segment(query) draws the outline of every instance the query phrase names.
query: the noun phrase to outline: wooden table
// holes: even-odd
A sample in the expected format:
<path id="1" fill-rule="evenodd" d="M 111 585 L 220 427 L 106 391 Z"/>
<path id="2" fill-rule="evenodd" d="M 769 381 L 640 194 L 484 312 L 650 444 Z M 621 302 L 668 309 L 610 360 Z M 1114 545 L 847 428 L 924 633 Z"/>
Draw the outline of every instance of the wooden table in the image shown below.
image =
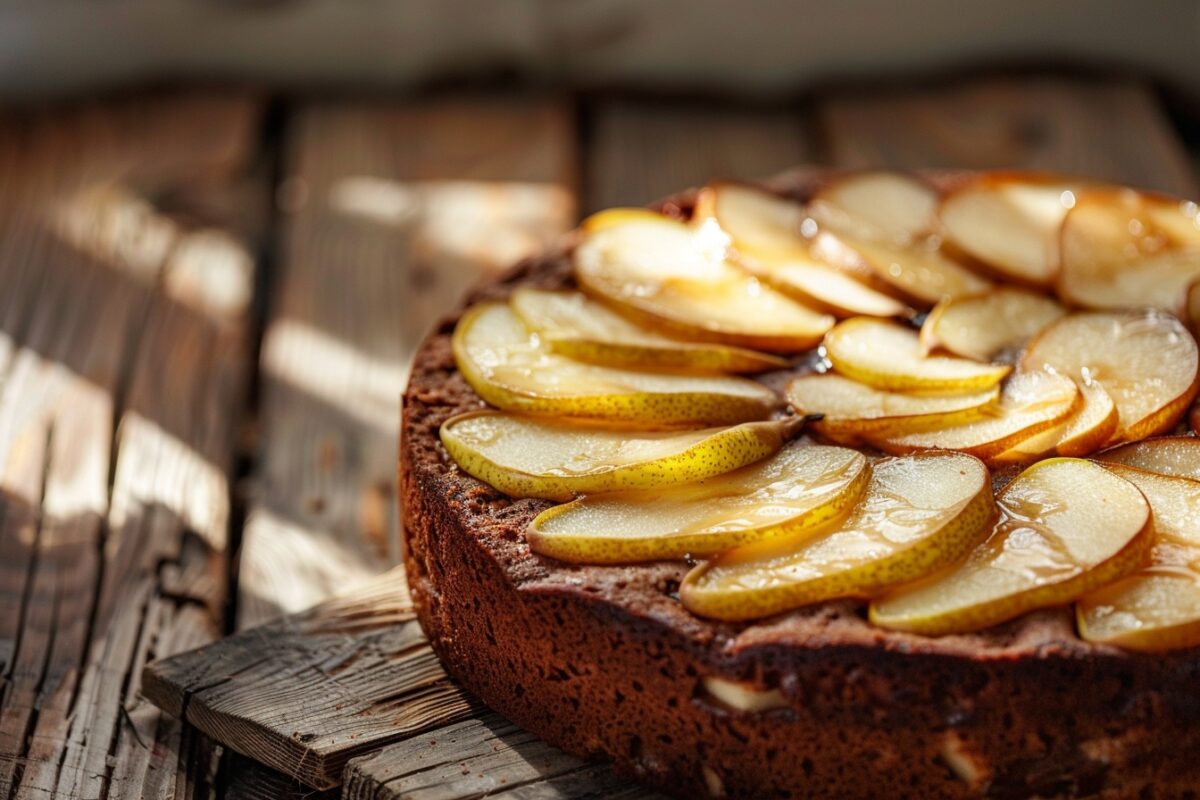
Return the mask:
<path id="1" fill-rule="evenodd" d="M 648 797 L 645 792 L 550 748 L 479 706 L 446 679 L 416 626 L 400 572 L 394 460 L 406 362 L 422 336 L 469 283 L 550 242 L 590 209 L 639 203 L 717 175 L 762 176 L 802 162 L 964 167 L 1015 166 L 1069 170 L 1195 196 L 1191 159 L 1152 89 L 1137 81 L 1026 76 L 954 82 L 915 90 L 823 94 L 766 109 L 630 98 L 470 94 L 403 99 L 289 100 L 238 92 L 188 91 L 5 114 L 0 119 L 0 773 L 0 798 L 275 797 Z M 143 671 L 144 665 L 236 633 L 234 637 Z"/>

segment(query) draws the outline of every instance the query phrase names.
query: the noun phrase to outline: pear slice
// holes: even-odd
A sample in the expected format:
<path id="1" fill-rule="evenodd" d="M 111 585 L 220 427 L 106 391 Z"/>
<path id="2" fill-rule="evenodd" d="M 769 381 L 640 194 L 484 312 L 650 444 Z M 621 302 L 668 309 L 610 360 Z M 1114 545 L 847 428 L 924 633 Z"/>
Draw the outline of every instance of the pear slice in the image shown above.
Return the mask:
<path id="1" fill-rule="evenodd" d="M 743 620 L 762 617 L 810 603 L 842 597 L 869 597 L 891 586 L 916 579 L 961 559 L 979 541 L 995 514 L 987 469 L 977 460 L 961 453 L 929 454 L 877 461 L 864 495 L 843 520 L 832 525 L 815 538 L 800 544 L 790 541 L 770 542 L 731 551 L 690 571 L 679 589 L 683 605 L 697 615 L 727 620 Z"/>
<path id="2" fill-rule="evenodd" d="M 810 202 L 809 212 L 816 225 L 813 253 L 817 258 L 844 269 L 855 269 L 870 275 L 874 287 L 893 293 L 917 305 L 927 307 L 945 298 L 986 291 L 992 283 L 940 252 L 936 212 L 938 196 L 933 188 L 910 176 L 889 172 L 861 172 L 837 179 L 817 193 Z"/>
<path id="3" fill-rule="evenodd" d="M 575 274 L 580 287 L 636 321 L 680 337 L 777 352 L 796 352 L 813 348 L 835 320 L 771 289 L 729 261 L 729 237 L 711 220 L 695 228 L 653 212 L 628 209 L 616 209 L 595 214 L 582 224 L 582 239 L 573 252 Z"/>
<path id="4" fill-rule="evenodd" d="M 1077 603 L 1076 610 L 1081 637 L 1086 640 L 1141 650 L 1159 650 L 1200 645 L 1200 482 L 1156 474 L 1135 468 L 1113 464 L 1107 467 L 1139 488 L 1151 506 L 1154 519 L 1154 541 L 1149 563 L 1136 573 L 1087 595 Z"/>
<path id="5" fill-rule="evenodd" d="M 845 174 L 832 180 L 815 194 L 809 203 L 809 213 L 817 223 L 856 239 L 902 245 L 914 242 L 936 232 L 938 224 L 937 214 L 939 195 L 932 186 L 908 174 L 885 170 L 867 170 Z"/>
<path id="6" fill-rule="evenodd" d="M 1063 376 L 1039 370 L 1017 371 L 1003 386 L 998 402 L 988 409 L 988 414 L 982 419 L 951 427 L 892 436 L 871 436 L 868 441 L 887 452 L 900 454 L 927 449 L 956 450 L 970 454 L 988 462 L 1034 435 L 1052 428 L 1069 417 L 1079 406 L 1079 394 L 1074 381 Z"/>
<path id="7" fill-rule="evenodd" d="M 1001 287 L 983 294 L 960 297 L 941 302 L 930 312 L 921 328 L 920 340 L 925 353 L 941 350 L 981 361 L 991 361 L 1014 352 L 1041 330 L 1065 314 L 1066 310 L 1054 300 L 1037 293 L 1011 287 Z"/>
<path id="8" fill-rule="evenodd" d="M 820 414 L 823 418 L 813 424 L 816 431 L 836 441 L 852 442 L 863 436 L 888 436 L 957 425 L 982 418 L 999 397 L 999 386 L 970 394 L 952 395 L 920 395 L 883 391 L 833 373 L 802 375 L 788 385 L 787 399 L 799 414 Z"/>
<path id="9" fill-rule="evenodd" d="M 1111 448 L 1096 455 L 1095 459 L 1108 463 L 1130 466 L 1164 475 L 1200 481 L 1200 438 L 1193 436 L 1164 436 L 1130 443 Z"/>
<path id="10" fill-rule="evenodd" d="M 1064 220 L 1061 233 L 1062 267 L 1058 282 L 1059 295 L 1072 304 L 1100 309 L 1151 307 L 1173 312 L 1180 308 L 1188 285 L 1200 277 L 1200 208 L 1195 203 L 1126 189 L 1110 188 L 1083 192 Z"/>
<path id="11" fill-rule="evenodd" d="M 450 455 L 463 470 L 511 497 L 532 497 L 564 501 L 582 494 L 628 489 L 649 489 L 699 480 L 728 472 L 772 455 L 804 427 L 803 417 L 745 423 L 735 426 L 673 432 L 618 431 L 531 418 L 486 410 L 457 415 L 441 425 L 440 438 Z"/>
<path id="12" fill-rule="evenodd" d="M 1030 463 L 1038 459 L 1052 455 L 1072 457 L 1086 456 L 1104 446 L 1117 429 L 1119 418 L 1115 402 L 1100 384 L 1093 382 L 1078 382 L 1077 386 L 1083 404 L 1064 421 L 1042 433 L 1034 435 L 993 459 L 993 463 Z"/>
<path id="13" fill-rule="evenodd" d="M 750 273 L 777 290 L 806 304 L 840 317 L 863 315 L 885 317 L 908 315 L 912 312 L 902 302 L 811 256 L 808 242 L 801 233 L 807 215 L 802 205 L 755 187 L 733 183 L 717 183 L 700 192 L 693 219 L 713 218 L 732 238 L 739 264 Z"/>
<path id="14" fill-rule="evenodd" d="M 692 343 L 671 339 L 636 325 L 579 292 L 550 291 L 521 286 L 510 297 L 510 305 L 523 322 L 555 352 L 578 360 L 605 365 L 696 373 L 727 372 L 758 372 L 788 367 L 788 362 L 777 357 L 747 349 L 712 343 Z"/>
<path id="15" fill-rule="evenodd" d="M 763 461 L 700 482 L 654 491 L 634 491 L 592 496 L 546 510 L 533 520 L 525 535 L 533 551 L 565 561 L 588 563 L 622 563 L 712 554 L 751 542 L 786 537 L 792 541 L 853 506 L 868 480 L 871 468 L 863 454 L 844 448 L 794 443 Z"/>
<path id="16" fill-rule="evenodd" d="M 924 355 L 916 332 L 895 323 L 863 317 L 842 321 L 824 339 L 825 354 L 836 371 L 855 380 L 883 390 L 952 393 L 978 392 L 995 387 L 1011 370 L 1010 366 L 983 364 L 962 358 Z"/>
<path id="17" fill-rule="evenodd" d="M 1070 207 L 1074 205 L 1079 183 L 1065 178 L 1031 173 L 993 173 L 983 175 L 951 192 L 942 201 L 939 214 L 947 242 L 988 266 L 1002 277 L 1035 286 L 1047 286 L 1053 282 L 1059 267 L 1059 229 Z"/>
<path id="18" fill-rule="evenodd" d="M 1040 607 L 1069 603 L 1094 589 L 1139 569 L 1152 543 L 1152 516 L 1150 507 L 1136 486 L 1093 462 L 1059 458 L 1039 462 L 1023 472 L 995 497 L 1002 515 L 985 541 L 957 566 L 916 585 L 901 588 L 871 604 L 870 620 L 881 627 L 931 635 L 980 630 Z"/>
<path id="19" fill-rule="evenodd" d="M 1185 412 L 1200 385 L 1200 352 L 1195 341 L 1182 323 L 1173 316 L 1155 311 L 1074 313 L 1047 327 L 1030 342 L 1021 361 L 1022 369 L 1048 368 L 1083 382 L 1098 382 L 1113 398 L 1119 414 L 1119 426 L 1111 442 L 1135 440 L 1170 430 Z"/>
<path id="20" fill-rule="evenodd" d="M 485 401 L 502 409 L 530 414 L 605 420 L 644 427 L 725 424 L 765 418 L 779 403 L 779 398 L 765 386 L 743 378 L 720 376 L 704 377 L 637 372 L 587 364 L 548 351 L 505 303 L 483 303 L 470 308 L 459 321 L 451 341 L 456 362 L 464 378 Z"/>

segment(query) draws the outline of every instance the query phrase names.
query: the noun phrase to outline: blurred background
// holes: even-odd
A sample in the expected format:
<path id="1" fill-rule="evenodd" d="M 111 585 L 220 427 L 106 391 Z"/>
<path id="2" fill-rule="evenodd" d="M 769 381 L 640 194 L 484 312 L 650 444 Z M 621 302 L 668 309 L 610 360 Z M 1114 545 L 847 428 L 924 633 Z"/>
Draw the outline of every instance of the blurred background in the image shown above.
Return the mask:
<path id="1" fill-rule="evenodd" d="M 232 754 L 140 697 L 142 665 L 383 579 L 402 583 L 395 467 L 401 394 L 414 348 L 472 284 L 547 246 L 594 208 L 649 201 L 716 176 L 763 177 L 800 165 L 1050 169 L 1082 173 L 1193 197 L 1200 138 L 1200 4 L 1183 0 L 1015 0 L 990 4 L 943 0 L 849 0 L 839 3 L 695 0 L 9 0 L 0 6 L 0 709 L 0 797 L 287 796 L 297 782 Z M 394 710 L 408 691 L 382 687 Z"/>

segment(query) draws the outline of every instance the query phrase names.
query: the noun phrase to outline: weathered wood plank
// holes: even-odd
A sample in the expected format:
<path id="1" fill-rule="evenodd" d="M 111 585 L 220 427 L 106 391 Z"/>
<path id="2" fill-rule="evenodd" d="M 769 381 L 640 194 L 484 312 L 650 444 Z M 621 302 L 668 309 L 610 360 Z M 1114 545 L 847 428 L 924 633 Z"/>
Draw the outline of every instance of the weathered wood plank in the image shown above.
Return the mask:
<path id="1" fill-rule="evenodd" d="M 253 760 L 230 751 L 226 769 L 231 778 L 225 790 L 223 800 L 335 800 L 341 796 L 340 788 L 320 791 L 308 787 L 293 778 L 264 766 Z"/>
<path id="2" fill-rule="evenodd" d="M 800 111 L 735 109 L 711 103 L 698 104 L 616 100 L 598 103 L 594 111 L 593 143 L 587 157 L 587 207 L 591 210 L 623 205 L 641 205 L 718 177 L 763 178 L 804 162 L 812 158 Z"/>
<path id="3" fill-rule="evenodd" d="M 14 353 L 0 396 L 0 458 L 5 526 L 12 512 L 22 567 L 3 571 L 6 597 L 10 578 L 20 582 L 18 611 L 0 616 L 4 682 L 0 728 L 0 795 L 8 797 L 205 796 L 216 769 L 213 745 L 136 698 L 138 667 L 150 656 L 192 646 L 218 635 L 226 556 L 224 549 L 229 433 L 247 368 L 243 327 L 213 321 L 194 295 L 226 289 L 232 270 L 207 250 L 210 264 L 200 271 L 217 280 L 181 281 L 180 276 L 197 270 L 195 240 L 209 237 L 162 215 L 133 191 L 106 182 L 134 176 L 150 184 L 243 165 L 255 146 L 254 105 L 234 96 L 187 110 L 177 102 L 140 104 L 65 116 L 58 125 L 30 126 L 64 150 L 0 127 L 0 153 L 20 171 L 4 175 L 5 187 L 21 187 L 26 208 L 0 207 L 0 224 L 14 235 L 0 237 L 0 284 L 20 286 L 19 303 L 31 311 L 26 318 L 0 310 L 6 345 L 0 351 Z"/>
<path id="4" fill-rule="evenodd" d="M 1155 93 L 1143 82 L 1049 78 L 1010 78 L 956 83 L 912 91 L 863 93 L 827 97 L 818 103 L 818 117 L 831 162 L 846 166 L 943 167 L 957 168 L 1018 167 L 1073 172 L 1186 195 L 1196 192 L 1195 176 L 1185 147 L 1165 116 Z"/>
<path id="5" fill-rule="evenodd" d="M 312 605 L 399 561 L 395 477 L 399 406 L 409 358 L 420 339 L 471 282 L 539 249 L 574 222 L 574 139 L 570 111 L 563 103 L 478 98 L 424 102 L 396 106 L 332 104 L 302 109 L 288 125 L 284 179 L 278 191 L 285 214 L 282 257 L 262 351 L 263 453 L 255 501 L 245 530 L 239 579 L 238 624 L 244 628 Z"/>
<path id="6" fill-rule="evenodd" d="M 607 764 L 582 762 L 547 744 L 492 712 L 394 744 L 376 753 L 352 760 L 347 767 L 343 797 L 347 800 L 464 800 L 471 798 L 506 798 L 510 800 L 584 800 L 588 798 L 624 798 L 628 800 L 652 800 L 661 796 L 614 776 Z"/>
<path id="7" fill-rule="evenodd" d="M 476 706 L 449 682 L 416 622 L 402 569 L 397 568 L 340 597 L 299 615 L 288 616 L 232 636 L 214 644 L 151 664 L 143 676 L 143 691 L 154 703 L 191 723 L 234 750 L 270 766 L 306 786 L 322 789 L 339 785 L 346 760 L 396 740 L 468 715 Z"/>

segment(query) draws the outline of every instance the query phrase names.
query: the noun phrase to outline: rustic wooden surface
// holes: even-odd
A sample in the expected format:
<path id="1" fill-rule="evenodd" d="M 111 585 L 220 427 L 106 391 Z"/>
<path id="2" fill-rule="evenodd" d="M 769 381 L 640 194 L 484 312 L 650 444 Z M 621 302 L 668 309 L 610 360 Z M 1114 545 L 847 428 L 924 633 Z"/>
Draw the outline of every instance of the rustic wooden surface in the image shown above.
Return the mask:
<path id="1" fill-rule="evenodd" d="M 282 212 L 282 245 L 262 346 L 262 446 L 257 492 L 244 533 L 237 614 L 239 628 L 257 624 L 282 613 L 304 609 L 399 562 L 398 514 L 395 487 L 400 395 L 404 388 L 408 358 L 427 331 L 473 281 L 545 246 L 575 222 L 575 139 L 568 107 L 562 102 L 474 98 L 402 105 L 326 104 L 300 108 L 286 121 L 282 176 L 277 193 Z"/>
<path id="2" fill-rule="evenodd" d="M 256 97 L 189 93 L 0 117 L 0 761 L 0 797 L 335 797 L 343 776 L 348 797 L 648 797 L 601 766 L 582 764 L 474 706 L 444 676 L 420 636 L 399 573 L 384 573 L 399 560 L 394 474 L 398 405 L 408 357 L 425 331 L 469 283 L 542 246 L 574 222 L 578 209 L 642 202 L 713 175 L 764 175 L 804 160 L 852 165 L 1019 166 L 1080 171 L 1191 195 L 1196 191 L 1188 155 L 1149 87 L 1129 81 L 1024 78 L 950 83 L 918 91 L 823 94 L 792 106 L 754 109 L 619 99 L 467 97 L 370 103 L 276 103 L 270 119 Z"/>
<path id="3" fill-rule="evenodd" d="M 245 323 L 254 263 L 243 242 L 227 233 L 216 220 L 166 213 L 147 198 L 180 182 L 220 186 L 245 173 L 256 151 L 258 102 L 249 97 L 170 96 L 5 121 L 0 136 L 1 181 L 0 292 L 5 298 L 0 349 L 0 478 L 4 499 L 0 562 L 0 668 L 4 677 L 0 724 L 0 798 L 207 796 L 217 765 L 215 745 L 138 696 L 138 680 L 144 662 L 210 641 L 223 632 L 232 429 L 241 414 L 249 362 Z"/>

